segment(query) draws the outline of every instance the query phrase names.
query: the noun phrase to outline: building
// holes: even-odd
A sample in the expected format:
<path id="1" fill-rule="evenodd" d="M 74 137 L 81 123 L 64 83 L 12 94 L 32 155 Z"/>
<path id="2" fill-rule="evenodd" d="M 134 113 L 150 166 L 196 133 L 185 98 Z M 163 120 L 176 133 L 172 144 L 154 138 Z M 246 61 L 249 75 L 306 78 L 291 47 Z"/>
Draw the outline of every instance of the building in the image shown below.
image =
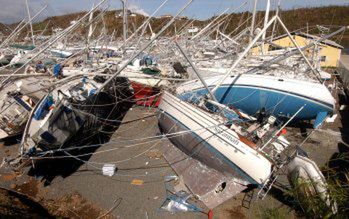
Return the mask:
<path id="1" fill-rule="evenodd" d="M 319 44 L 317 48 L 319 51 L 319 55 L 318 59 L 320 59 L 320 63 L 321 67 L 337 67 L 338 65 L 343 47 L 335 42 L 330 40 L 325 40 Z M 287 34 L 273 38 L 272 43 L 266 43 L 264 47 L 265 51 L 269 51 L 286 48 L 290 48 L 295 47 L 290 39 Z M 292 32 L 291 34 L 293 38 L 301 48 L 319 39 L 319 37 L 317 36 L 301 32 Z M 261 53 L 261 46 L 252 49 L 252 54 L 256 55 Z M 313 52 L 314 46 L 305 52 L 311 59 Z"/>

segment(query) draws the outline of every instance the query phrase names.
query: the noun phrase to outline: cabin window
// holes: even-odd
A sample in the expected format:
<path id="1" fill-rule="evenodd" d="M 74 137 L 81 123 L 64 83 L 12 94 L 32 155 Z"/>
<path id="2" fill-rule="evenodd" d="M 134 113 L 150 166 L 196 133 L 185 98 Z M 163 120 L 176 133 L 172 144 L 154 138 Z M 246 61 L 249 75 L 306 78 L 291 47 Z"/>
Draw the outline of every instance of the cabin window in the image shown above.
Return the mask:
<path id="1" fill-rule="evenodd" d="M 326 56 L 321 56 L 320 59 L 321 62 L 325 62 L 326 60 Z"/>

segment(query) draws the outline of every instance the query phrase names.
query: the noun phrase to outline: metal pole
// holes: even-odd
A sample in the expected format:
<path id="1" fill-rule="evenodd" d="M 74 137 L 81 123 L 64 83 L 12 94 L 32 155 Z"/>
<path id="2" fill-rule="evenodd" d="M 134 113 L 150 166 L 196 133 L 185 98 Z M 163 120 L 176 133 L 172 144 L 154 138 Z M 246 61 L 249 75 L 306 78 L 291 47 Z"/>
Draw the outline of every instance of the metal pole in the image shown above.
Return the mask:
<path id="1" fill-rule="evenodd" d="M 195 39 L 199 36 L 203 34 L 201 33 L 203 33 L 223 15 L 229 10 L 231 9 L 229 8 L 227 8 L 224 12 L 217 17 L 211 22 L 203 29 L 197 34 L 192 38 L 190 39 L 193 40 Z M 221 19 L 220 19 L 218 23 L 221 25 L 222 25 L 223 21 L 229 17 L 229 14 L 228 14 L 225 16 Z M 232 11 L 232 13 L 239 9 L 245 5 L 247 4 L 247 2 L 243 2 L 243 3 Z"/>
<path id="2" fill-rule="evenodd" d="M 147 25 L 152 18 L 160 9 L 161 8 L 169 1 L 167 0 L 166 0 L 152 13 L 153 14 L 149 16 L 146 21 L 144 21 L 142 25 L 139 27 L 138 28 L 129 38 L 124 41 L 124 42 L 119 48 L 119 49 L 121 48 L 131 39 L 146 25 Z"/>
<path id="3" fill-rule="evenodd" d="M 298 51 L 296 50 L 292 50 L 274 58 L 272 60 L 268 61 L 261 65 L 246 72 L 246 73 L 250 73 L 250 74 L 255 72 L 259 70 L 258 69 L 266 67 L 271 65 L 272 64 L 279 62 L 298 53 Z M 325 40 L 328 39 L 341 32 L 343 32 L 347 29 L 349 29 L 349 25 L 348 27 L 343 27 L 336 31 L 319 39 L 318 40 L 303 47 L 300 49 L 303 51 L 315 45 L 320 43 Z"/>
<path id="4" fill-rule="evenodd" d="M 91 43 L 90 42 L 90 39 L 93 33 L 93 27 L 92 23 L 93 17 L 93 13 L 94 12 L 90 13 L 89 20 L 90 26 L 89 24 L 89 29 L 87 37 L 87 44 Z M 93 9 L 94 7 L 94 3 L 92 7 Z"/>
<path id="5" fill-rule="evenodd" d="M 255 23 L 256 15 L 258 0 L 255 0 L 254 3 L 253 13 L 252 18 L 251 26 L 250 35 L 250 42 L 252 41 L 254 33 L 254 30 L 255 26 L 254 28 Z"/>
<path id="6" fill-rule="evenodd" d="M 127 67 L 129 63 L 130 63 L 140 54 L 146 49 L 160 36 L 164 33 L 164 31 L 168 29 L 179 15 L 193 2 L 193 0 L 189 0 L 177 14 L 161 29 L 157 35 L 153 38 L 138 52 L 134 55 L 126 62 L 122 65 L 118 71 L 101 86 L 98 90 L 99 91 L 100 91 L 108 84 L 118 75 Z"/>
<path id="7" fill-rule="evenodd" d="M 78 26 L 81 22 L 83 20 L 91 13 L 95 10 L 107 0 L 102 0 L 101 2 L 88 13 L 85 15 L 80 19 L 73 25 L 67 28 L 66 31 L 63 32 L 65 33 L 60 35 L 50 42 L 42 49 L 30 59 L 19 68 L 11 74 L 13 75 L 17 73 L 27 65 L 33 60 L 36 58 L 43 52 L 51 46 L 61 38 Z M 2 83 L 0 87 L 1 88 L 6 81 L 10 78 L 10 76 L 8 77 L 2 81 Z"/>
<path id="8" fill-rule="evenodd" d="M 124 43 L 126 42 L 127 38 L 127 29 L 128 31 L 127 22 L 127 15 L 126 0 L 121 0 L 123 7 L 123 35 Z"/>
<path id="9" fill-rule="evenodd" d="M 7 41 L 8 43 L 10 39 L 11 40 L 20 28 L 22 28 L 23 25 L 27 25 L 25 23 L 25 19 L 23 19 L 16 27 L 7 37 L 0 45 L 0 47 L 1 49 L 3 45 L 6 45 Z"/>
<path id="10" fill-rule="evenodd" d="M 277 16 L 274 16 L 262 30 L 261 32 L 257 34 L 257 35 L 253 40 L 247 47 L 244 51 L 244 52 L 239 55 L 238 59 L 234 62 L 232 66 L 228 72 L 229 73 L 226 73 L 212 90 L 212 93 L 215 93 L 216 91 L 221 85 L 224 81 L 233 71 L 238 64 L 245 56 L 254 45 L 259 39 L 262 35 L 268 28 L 277 18 Z"/>
<path id="11" fill-rule="evenodd" d="M 281 0 L 278 0 L 278 4 L 276 10 L 276 14 L 275 15 L 279 16 L 279 12 L 281 5 Z M 273 39 L 275 32 L 276 26 L 276 22 L 274 22 L 274 23 L 271 36 L 271 41 L 273 41 Z"/>
<path id="12" fill-rule="evenodd" d="M 306 105 L 306 104 L 302 106 L 288 121 L 273 135 L 260 149 L 259 147 L 259 150 L 263 150 L 275 137 L 278 133 L 290 123 L 295 117 L 297 115 L 301 112 Z"/>
<path id="13" fill-rule="evenodd" d="M 28 15 L 28 19 L 30 23 L 29 22 L 30 26 L 31 34 L 32 44 L 35 46 L 34 36 L 32 22 L 31 23 L 31 18 L 28 2 L 28 0 L 26 0 L 26 7 Z"/>
<path id="14" fill-rule="evenodd" d="M 0 45 L 0 49 L 1 48 L 7 43 L 14 37 L 22 30 L 23 30 L 24 27 L 30 23 L 28 22 L 30 22 L 34 19 L 39 15 L 40 15 L 42 11 L 44 11 L 47 7 L 47 5 L 45 5 L 42 9 L 25 24 L 16 31 L 16 34 L 14 34 L 11 36 L 12 37 L 7 39 L 6 43 L 4 42 Z"/>
<path id="15" fill-rule="evenodd" d="M 278 20 L 290 39 L 301 55 L 311 69 L 314 74 L 319 81 L 321 82 L 321 78 L 319 78 L 317 74 L 319 74 L 319 72 L 314 68 L 306 57 L 305 55 L 298 44 L 297 43 L 292 37 L 292 36 L 282 21 L 278 16 L 277 18 Z"/>
<path id="16" fill-rule="evenodd" d="M 265 15 L 264 22 L 264 27 L 268 22 L 269 16 L 270 4 L 270 0 L 266 0 L 267 2 Z M 266 35 L 266 31 L 265 31 L 262 36 L 262 53 L 265 54 L 265 45 L 264 43 Z"/>
<path id="17" fill-rule="evenodd" d="M 197 38 L 199 36 L 205 31 L 216 21 L 228 11 L 229 11 L 230 8 L 226 8 L 221 14 L 214 19 L 200 31 L 195 36 L 191 38 L 193 40 Z"/>
<path id="18" fill-rule="evenodd" d="M 209 94 L 214 101 L 218 102 L 213 93 L 212 93 L 204 79 L 202 78 L 195 66 L 189 58 L 185 53 L 176 40 L 175 43 L 178 48 L 184 57 L 186 59 L 193 69 L 195 73 L 207 90 Z"/>

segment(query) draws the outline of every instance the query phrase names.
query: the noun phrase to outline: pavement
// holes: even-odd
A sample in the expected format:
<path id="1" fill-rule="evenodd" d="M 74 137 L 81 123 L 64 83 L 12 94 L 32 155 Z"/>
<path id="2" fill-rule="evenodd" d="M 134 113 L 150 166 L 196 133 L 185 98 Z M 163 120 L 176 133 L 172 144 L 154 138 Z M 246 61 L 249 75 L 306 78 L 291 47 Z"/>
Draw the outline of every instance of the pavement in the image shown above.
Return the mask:
<path id="1" fill-rule="evenodd" d="M 28 195 L 42 201 L 49 200 L 56 200 L 67 195 L 78 193 L 88 202 L 105 212 L 110 212 L 108 216 L 114 218 L 208 218 L 204 213 L 191 212 L 172 214 L 159 209 L 166 197 L 164 176 L 176 175 L 162 156 L 161 148 L 166 144 L 171 144 L 167 139 L 158 137 L 159 131 L 155 114 L 157 109 L 134 106 L 127 113 L 123 119 L 123 124 L 117 129 L 108 143 L 95 148 L 91 152 L 92 156 L 80 157 L 87 162 L 81 162 L 74 159 L 64 159 L 56 161 L 49 161 L 44 163 L 44 168 L 26 168 L 24 172 L 13 175 L 11 171 L 3 167 L 0 171 L 0 186 L 16 190 Z M 251 218 L 268 216 L 273 209 L 277 209 L 280 216 L 295 217 L 295 212 L 279 190 L 274 190 L 263 200 L 254 200 L 247 204 L 243 202 L 246 193 L 241 193 L 212 210 L 215 218 Z M 332 158 L 338 155 L 342 147 L 346 147 L 342 135 L 346 131 L 348 126 L 341 123 L 341 116 L 348 114 L 347 111 L 339 112 L 334 123 L 327 124 L 319 131 L 315 131 L 303 147 L 320 167 L 326 166 Z M 6 157 L 15 156 L 18 152 L 18 137 L 4 141 L 0 147 L 0 157 Z M 286 137 L 293 143 L 301 143 L 305 137 L 301 136 L 299 127 L 290 127 Z M 105 163 L 109 164 L 114 163 L 117 168 L 116 172 L 112 177 L 103 175 L 101 169 Z M 199 202 L 193 199 L 193 203 L 203 208 L 205 212 L 209 211 Z M 258 191 L 253 191 L 255 196 Z"/>
<path id="2" fill-rule="evenodd" d="M 349 69 L 349 54 L 341 54 L 340 62 L 347 68 L 345 69 Z"/>

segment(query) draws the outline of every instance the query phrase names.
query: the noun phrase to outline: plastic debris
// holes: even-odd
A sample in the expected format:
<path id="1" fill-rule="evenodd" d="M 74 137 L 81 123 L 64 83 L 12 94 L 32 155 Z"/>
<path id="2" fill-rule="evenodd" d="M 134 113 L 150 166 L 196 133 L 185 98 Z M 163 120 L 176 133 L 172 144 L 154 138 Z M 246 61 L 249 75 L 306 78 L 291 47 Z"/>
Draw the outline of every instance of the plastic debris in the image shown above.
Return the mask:
<path id="1" fill-rule="evenodd" d="M 331 117 L 326 118 L 326 122 L 329 123 L 333 123 L 337 117 L 339 115 L 335 114 Z"/>
<path id="2" fill-rule="evenodd" d="M 116 168 L 115 164 L 105 164 L 102 169 L 103 175 L 110 176 L 110 177 L 114 175 L 115 174 L 115 170 Z"/>
<path id="3" fill-rule="evenodd" d="M 168 195 L 168 196 L 160 208 L 162 210 L 164 210 L 172 213 L 172 214 L 180 212 L 203 212 L 202 209 L 199 208 L 193 204 L 188 203 L 187 201 L 191 196 L 192 195 L 188 195 L 185 191 L 180 191 L 175 194 Z"/>
<path id="4" fill-rule="evenodd" d="M 165 176 L 164 179 L 165 182 L 169 182 L 173 180 L 178 180 L 178 176 L 174 175 L 168 175 L 170 176 Z"/>
<path id="5" fill-rule="evenodd" d="M 344 110 L 348 108 L 348 105 L 341 105 L 339 110 Z"/>

